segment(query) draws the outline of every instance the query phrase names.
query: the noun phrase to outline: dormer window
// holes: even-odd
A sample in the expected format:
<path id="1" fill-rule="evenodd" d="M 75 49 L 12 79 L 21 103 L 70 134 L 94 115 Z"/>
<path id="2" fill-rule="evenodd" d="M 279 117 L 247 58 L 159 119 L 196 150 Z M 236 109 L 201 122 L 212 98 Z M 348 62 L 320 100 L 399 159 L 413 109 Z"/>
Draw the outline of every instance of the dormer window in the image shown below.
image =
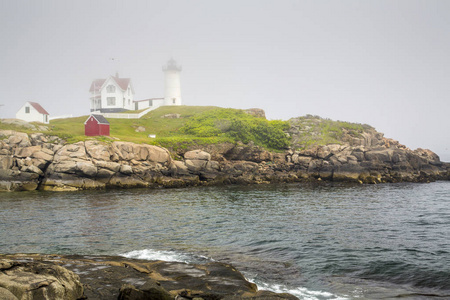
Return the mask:
<path id="1" fill-rule="evenodd" d="M 115 93 L 116 87 L 113 85 L 108 85 L 106 88 L 108 93 Z"/>

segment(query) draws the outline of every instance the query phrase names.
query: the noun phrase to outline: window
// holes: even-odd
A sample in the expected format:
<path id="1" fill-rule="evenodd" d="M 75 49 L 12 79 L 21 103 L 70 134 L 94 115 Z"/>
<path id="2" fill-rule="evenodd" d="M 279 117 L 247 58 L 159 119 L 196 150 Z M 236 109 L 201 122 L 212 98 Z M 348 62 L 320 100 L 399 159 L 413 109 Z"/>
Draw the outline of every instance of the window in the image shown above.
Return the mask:
<path id="1" fill-rule="evenodd" d="M 130 87 L 128 87 L 128 95 L 130 95 Z"/>
<path id="2" fill-rule="evenodd" d="M 116 104 L 116 98 L 114 97 L 107 97 L 107 105 L 110 106 L 115 106 Z"/>
<path id="3" fill-rule="evenodd" d="M 48 116 L 46 115 L 44 115 L 44 122 L 48 122 Z"/>
<path id="4" fill-rule="evenodd" d="M 30 107 L 25 107 L 25 113 L 28 113 L 26 114 L 30 113 Z"/>
<path id="5" fill-rule="evenodd" d="M 176 98 L 173 98 L 173 104 L 177 103 L 176 102 Z"/>
<path id="6" fill-rule="evenodd" d="M 116 89 L 117 88 L 113 85 L 108 85 L 106 88 L 108 93 L 114 93 Z"/>
<path id="7" fill-rule="evenodd" d="M 131 102 L 129 98 L 128 100 L 128 104 L 129 106 Z"/>

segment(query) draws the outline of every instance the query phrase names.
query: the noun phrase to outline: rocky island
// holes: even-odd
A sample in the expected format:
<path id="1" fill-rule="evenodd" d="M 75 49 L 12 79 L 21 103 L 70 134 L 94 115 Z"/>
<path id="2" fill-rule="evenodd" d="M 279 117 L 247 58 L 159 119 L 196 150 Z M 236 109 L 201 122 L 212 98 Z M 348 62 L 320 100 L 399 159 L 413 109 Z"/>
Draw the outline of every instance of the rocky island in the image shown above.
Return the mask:
<path id="1" fill-rule="evenodd" d="M 71 191 L 88 189 L 181 187 L 205 185 L 273 183 L 322 180 L 367 183 L 408 182 L 427 182 L 437 180 L 450 180 L 450 164 L 441 162 L 438 156 L 430 150 L 422 149 L 412 150 L 392 139 L 387 138 L 368 125 L 350 126 L 346 123 L 327 120 L 311 116 L 290 119 L 282 134 L 289 138 L 289 145 L 280 149 L 269 149 L 250 140 L 227 141 L 207 144 L 192 143 L 184 147 L 165 147 L 127 141 L 91 139 L 70 143 L 64 139 L 49 132 L 24 132 L 8 129 L 0 130 L 0 191 L 42 190 L 47 191 Z M 259 110 L 251 110 L 252 118 L 265 120 L 264 113 Z M 225 132 L 231 127 L 224 120 L 213 125 Z M 258 137 L 269 142 L 272 136 Z"/>

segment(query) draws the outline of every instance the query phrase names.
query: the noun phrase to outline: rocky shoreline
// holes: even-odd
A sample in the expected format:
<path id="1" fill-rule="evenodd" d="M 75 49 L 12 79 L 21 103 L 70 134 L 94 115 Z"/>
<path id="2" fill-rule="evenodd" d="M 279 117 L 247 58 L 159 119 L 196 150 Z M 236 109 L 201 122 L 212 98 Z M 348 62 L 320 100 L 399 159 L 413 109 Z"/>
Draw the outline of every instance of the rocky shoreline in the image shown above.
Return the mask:
<path id="1" fill-rule="evenodd" d="M 384 138 L 382 134 L 375 131 L 346 139 L 345 143 L 311 147 L 305 150 L 288 150 L 284 152 L 270 152 L 252 144 L 226 144 L 210 145 L 195 149 L 180 149 L 173 151 L 157 146 L 127 142 L 115 141 L 108 143 L 92 140 L 70 144 L 57 137 L 38 133 L 29 134 L 10 130 L 0 130 L 0 191 L 28 191 L 33 190 L 56 191 L 70 191 L 92 189 L 144 187 L 149 188 L 233 184 L 251 184 L 324 180 L 367 183 L 404 182 L 426 182 L 450 179 L 450 164 L 442 162 L 436 154 L 429 150 L 422 149 L 412 150 L 391 139 Z"/>
<path id="2" fill-rule="evenodd" d="M 44 299 L 52 300 L 103 299 L 135 300 L 142 299 L 195 299 L 199 300 L 232 299 L 298 299 L 294 296 L 289 294 L 279 294 L 267 291 L 258 291 L 257 286 L 247 281 L 243 275 L 230 265 L 217 262 L 212 262 L 204 264 L 189 264 L 177 262 L 149 261 L 112 256 L 48 255 L 42 254 L 13 254 L 9 255 L 0 255 L 0 299 L 8 300 L 27 299 Z"/>

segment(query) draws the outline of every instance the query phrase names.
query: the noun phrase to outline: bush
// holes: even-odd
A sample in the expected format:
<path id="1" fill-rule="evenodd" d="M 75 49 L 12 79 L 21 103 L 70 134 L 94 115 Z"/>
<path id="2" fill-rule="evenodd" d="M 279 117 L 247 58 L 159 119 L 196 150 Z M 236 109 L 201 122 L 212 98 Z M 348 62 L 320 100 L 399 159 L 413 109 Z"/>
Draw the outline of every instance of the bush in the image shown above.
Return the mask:
<path id="1" fill-rule="evenodd" d="M 182 127 L 180 131 L 186 134 L 201 137 L 226 137 L 231 138 L 234 142 L 240 141 L 247 144 L 251 141 L 258 145 L 272 149 L 283 149 L 289 146 L 290 141 L 284 131 L 289 128 L 289 123 L 285 121 L 270 121 L 250 115 L 241 110 L 233 109 L 213 109 L 215 110 L 206 111 L 199 115 L 192 118 Z"/>

